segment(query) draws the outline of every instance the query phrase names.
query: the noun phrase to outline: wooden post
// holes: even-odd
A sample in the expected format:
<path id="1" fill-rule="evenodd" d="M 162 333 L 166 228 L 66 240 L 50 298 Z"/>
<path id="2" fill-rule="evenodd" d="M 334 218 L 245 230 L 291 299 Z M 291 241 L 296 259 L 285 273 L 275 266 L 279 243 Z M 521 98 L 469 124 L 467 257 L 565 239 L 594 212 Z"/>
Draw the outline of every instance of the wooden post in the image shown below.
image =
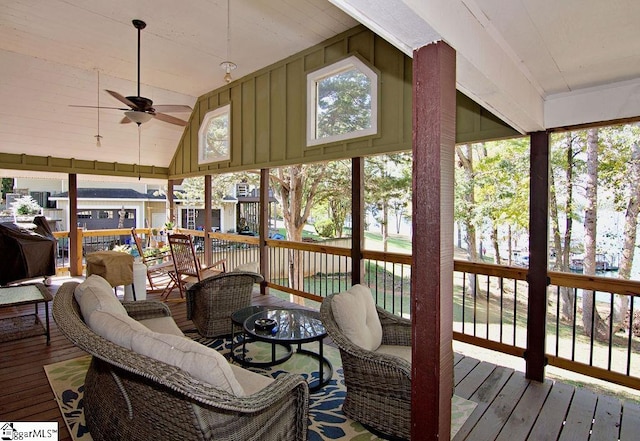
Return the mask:
<path id="1" fill-rule="evenodd" d="M 352 266 L 351 270 L 352 276 L 352 284 L 358 284 L 362 282 L 364 275 L 364 261 L 362 257 L 362 251 L 364 247 L 364 173 L 364 158 L 358 157 L 352 159 L 352 237 L 351 252 Z"/>
<path id="2" fill-rule="evenodd" d="M 205 215 L 204 222 L 204 245 L 205 261 L 207 265 L 211 265 L 213 261 L 212 243 L 209 237 L 209 234 L 212 230 L 212 176 L 208 174 L 204 176 L 204 197 L 205 201 L 204 206 Z"/>
<path id="3" fill-rule="evenodd" d="M 542 382 L 544 380 L 546 360 L 545 350 L 546 342 L 546 308 L 548 279 L 547 275 L 548 261 L 548 212 L 549 200 L 548 196 L 549 186 L 549 135 L 545 132 L 535 132 L 530 135 L 530 176 L 529 265 L 528 280 L 529 290 L 528 297 L 527 348 L 525 353 L 526 367 L 526 378 Z"/>
<path id="4" fill-rule="evenodd" d="M 175 220 L 175 211 L 173 194 L 174 192 L 174 188 L 175 180 L 168 180 L 166 196 L 167 221 L 172 221 L 177 228 L 177 223 Z"/>
<path id="5" fill-rule="evenodd" d="M 77 174 L 68 174 L 69 198 L 69 217 L 68 221 L 69 233 L 69 243 L 68 248 L 70 272 L 71 276 L 82 276 L 82 239 L 81 232 L 79 233 L 78 217 L 77 190 Z"/>
<path id="6" fill-rule="evenodd" d="M 411 440 L 450 440 L 451 414 L 451 401 L 453 382 L 452 318 L 453 264 L 453 201 L 456 99 L 455 78 L 455 51 L 444 42 L 437 42 L 415 50 L 413 58 L 413 218 L 411 292 L 412 330 L 412 418 Z"/>
<path id="7" fill-rule="evenodd" d="M 260 196 L 259 230 L 260 246 L 259 244 L 260 267 L 260 272 L 264 279 L 260 286 L 261 294 L 267 294 L 269 293 L 267 285 L 269 278 L 269 255 L 266 243 L 269 231 L 269 187 L 270 181 L 269 177 L 270 169 L 261 169 L 260 180 Z"/>

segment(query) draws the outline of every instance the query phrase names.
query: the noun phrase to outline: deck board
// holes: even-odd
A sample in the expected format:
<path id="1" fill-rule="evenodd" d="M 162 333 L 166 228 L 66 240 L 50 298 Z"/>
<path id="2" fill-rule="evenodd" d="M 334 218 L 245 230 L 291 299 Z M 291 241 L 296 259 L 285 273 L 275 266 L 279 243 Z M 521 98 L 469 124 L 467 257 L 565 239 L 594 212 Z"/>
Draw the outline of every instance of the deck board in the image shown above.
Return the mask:
<path id="1" fill-rule="evenodd" d="M 555 382 L 548 395 L 543 407 L 538 413 L 538 417 L 529 435 L 530 439 L 535 440 L 546 441 L 557 440 L 562 430 L 564 421 L 570 405 L 574 392 L 574 388 L 568 385 Z"/>
<path id="2" fill-rule="evenodd" d="M 496 441 L 506 441 L 523 440 L 527 438 L 537 418 L 539 412 L 542 408 L 551 389 L 552 385 L 551 381 L 545 381 L 544 383 L 530 382 L 509 418 L 503 427 L 499 435 L 497 436 Z"/>
<path id="3" fill-rule="evenodd" d="M 466 439 L 470 441 L 482 441 L 496 438 L 508 420 L 518 402 L 515 398 L 523 395 L 529 383 L 524 377 L 518 373 L 514 372 L 509 378 L 507 382 L 484 413 L 472 431 Z"/>
<path id="4" fill-rule="evenodd" d="M 566 419 L 565 424 L 559 438 L 559 441 L 575 441 L 589 439 L 590 432 L 597 402 L 597 394 L 591 391 L 579 387 L 575 392 Z"/>
<path id="5" fill-rule="evenodd" d="M 591 441 L 605 441 L 617 439 L 619 435 L 622 403 L 618 400 L 611 397 L 599 396 L 597 402 L 590 440 Z"/>
<path id="6" fill-rule="evenodd" d="M 511 441 L 531 440 L 540 441 L 561 439 L 582 441 L 618 439 L 617 430 L 621 441 L 634 441 L 640 439 L 640 404 L 632 402 L 621 403 L 619 399 L 596 394 L 585 389 L 576 390 L 573 386 L 549 380 L 543 383 L 525 381 L 523 372 L 457 353 L 454 358 L 456 394 L 477 403 L 477 407 L 456 436 L 454 440 Z M 84 352 L 72 345 L 58 330 L 55 322 L 51 319 L 51 345 L 46 347 L 44 335 L 8 342 L 0 343 L 0 387 L 3 399 L 0 405 L 0 419 L 4 421 L 58 421 L 61 441 L 71 441 L 43 370 L 44 365 L 81 356 Z M 182 330 L 193 329 L 193 324 L 186 319 L 186 303 L 167 302 L 177 323 Z M 253 304 L 296 307 L 285 300 L 272 296 L 265 296 L 255 293 Z M 0 311 L 0 317 L 21 312 L 19 308 Z M 53 292 L 65 280 L 54 280 Z M 148 299 L 159 299 L 159 294 L 149 293 Z M 593 435 L 589 435 L 593 418 Z M 44 318 L 43 307 L 39 315 Z"/>
<path id="7" fill-rule="evenodd" d="M 623 406 L 619 441 L 636 441 L 640 436 L 640 404 L 625 401 Z"/>

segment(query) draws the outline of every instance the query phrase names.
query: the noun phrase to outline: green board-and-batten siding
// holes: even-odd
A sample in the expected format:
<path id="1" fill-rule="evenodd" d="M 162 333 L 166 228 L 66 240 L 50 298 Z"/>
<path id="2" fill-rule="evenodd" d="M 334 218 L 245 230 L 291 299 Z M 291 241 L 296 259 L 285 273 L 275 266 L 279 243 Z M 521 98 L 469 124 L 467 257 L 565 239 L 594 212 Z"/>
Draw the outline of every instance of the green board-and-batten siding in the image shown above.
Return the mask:
<path id="1" fill-rule="evenodd" d="M 198 100 L 169 168 L 170 177 L 174 179 L 205 174 L 278 167 L 291 164 L 331 160 L 410 150 L 412 135 L 412 59 L 364 27 L 359 26 L 344 33 L 202 96 Z M 307 74 L 351 55 L 356 55 L 379 74 L 378 134 L 369 136 L 310 147 L 306 146 Z M 198 132 L 205 113 L 231 102 L 231 160 L 198 165 Z M 462 94 L 457 92 L 457 142 L 471 142 L 519 135 L 517 132 Z"/>

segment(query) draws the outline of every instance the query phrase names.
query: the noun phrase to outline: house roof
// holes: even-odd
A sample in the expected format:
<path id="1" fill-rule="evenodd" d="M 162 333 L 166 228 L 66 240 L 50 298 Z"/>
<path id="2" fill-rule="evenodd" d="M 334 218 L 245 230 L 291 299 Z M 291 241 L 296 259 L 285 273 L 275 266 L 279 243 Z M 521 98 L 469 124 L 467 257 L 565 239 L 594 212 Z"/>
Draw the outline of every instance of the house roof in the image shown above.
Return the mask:
<path id="1" fill-rule="evenodd" d="M 36 4 L 28 0 L 0 1 L 0 103 L 0 150 L 4 153 L 36 155 L 167 167 L 183 132 L 181 127 L 153 120 L 141 126 L 139 152 L 136 125 L 120 123 L 122 111 L 88 109 L 68 105 L 122 106 L 102 89 L 111 89 L 125 95 L 136 95 L 136 64 L 137 36 L 130 20 L 143 19 L 148 23 L 141 36 L 141 94 L 160 104 L 194 104 L 198 96 L 225 85 L 219 63 L 229 58 L 239 66 L 231 73 L 236 79 L 318 43 L 361 22 L 410 56 L 413 50 L 438 39 L 446 41 L 457 50 L 457 88 L 523 133 L 561 126 L 640 116 L 640 2 L 633 0 L 606 2 L 599 0 L 525 0 L 506 2 L 499 0 L 431 0 L 423 3 L 410 0 L 239 0 L 230 1 L 229 30 L 227 34 L 227 1 L 192 0 L 187 7 L 172 0 L 139 1 L 53 0 Z M 94 145 L 99 123 L 102 147 Z M 190 114 L 174 114 L 187 119 Z"/>
<path id="2" fill-rule="evenodd" d="M 167 198 L 163 195 L 154 195 L 154 191 L 150 190 L 145 194 L 132 189 L 128 189 L 116 188 L 112 189 L 104 188 L 77 188 L 78 199 L 117 199 L 121 200 L 128 199 L 147 199 L 164 201 Z M 56 193 L 50 196 L 50 199 L 67 199 L 69 196 L 68 192 L 62 192 L 60 193 Z"/>

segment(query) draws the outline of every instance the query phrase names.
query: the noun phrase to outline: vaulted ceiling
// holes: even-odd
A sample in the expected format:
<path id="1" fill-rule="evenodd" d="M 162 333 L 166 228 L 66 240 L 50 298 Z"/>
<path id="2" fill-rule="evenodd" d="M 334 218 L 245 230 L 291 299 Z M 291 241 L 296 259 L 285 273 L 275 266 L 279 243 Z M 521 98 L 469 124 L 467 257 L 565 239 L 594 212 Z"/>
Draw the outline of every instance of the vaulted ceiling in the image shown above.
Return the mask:
<path id="1" fill-rule="evenodd" d="M 198 96 L 225 84 L 220 63 L 229 58 L 239 66 L 231 73 L 235 79 L 314 45 L 361 22 L 406 53 L 431 41 L 444 40 L 457 50 L 457 87 L 523 133 L 552 127 L 640 116 L 640 3 L 636 0 L 427 0 L 229 0 L 230 10 L 226 0 L 109 0 L 0 0 L 0 152 L 132 163 L 138 163 L 138 133 L 135 124 L 120 124 L 122 111 L 85 108 L 68 107 L 73 104 L 123 107 L 102 89 L 111 89 L 125 96 L 137 94 L 137 32 L 130 21 L 141 18 L 148 24 L 141 34 L 141 94 L 157 104 L 194 104 Z M 142 125 L 140 163 L 167 167 L 183 129 L 155 119 Z M 99 123 L 102 147 L 95 147 Z M 186 120 L 189 114 L 171 113 Z"/>

